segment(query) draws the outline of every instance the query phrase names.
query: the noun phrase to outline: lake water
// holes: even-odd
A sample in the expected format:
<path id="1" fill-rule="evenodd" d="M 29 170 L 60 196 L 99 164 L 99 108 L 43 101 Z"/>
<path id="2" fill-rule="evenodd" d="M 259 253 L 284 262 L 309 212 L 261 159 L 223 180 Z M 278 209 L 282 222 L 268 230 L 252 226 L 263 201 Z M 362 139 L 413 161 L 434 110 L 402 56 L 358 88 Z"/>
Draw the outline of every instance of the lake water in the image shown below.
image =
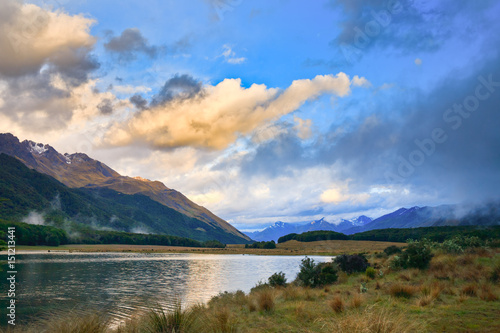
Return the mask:
<path id="1" fill-rule="evenodd" d="M 59 311 L 71 309 L 75 311 L 98 310 L 109 313 L 117 322 L 139 311 L 158 304 L 167 309 L 172 307 L 177 298 L 187 305 L 207 301 L 219 292 L 242 290 L 247 293 L 259 280 L 265 280 L 275 272 L 283 271 L 289 281 L 295 279 L 302 256 L 215 255 L 205 254 L 170 254 L 120 253 L 34 253 L 32 254 L 17 254 L 16 259 L 17 276 L 16 305 L 17 323 L 26 323 L 37 317 Z M 7 288 L 2 288 L 0 300 L 2 310 L 7 304 Z M 322 256 L 310 256 L 317 262 L 330 261 L 332 257 Z M 2 285 L 6 287 L 5 273 L 8 269 L 3 264 Z M 2 325 L 6 324 L 5 315 L 2 315 Z"/>

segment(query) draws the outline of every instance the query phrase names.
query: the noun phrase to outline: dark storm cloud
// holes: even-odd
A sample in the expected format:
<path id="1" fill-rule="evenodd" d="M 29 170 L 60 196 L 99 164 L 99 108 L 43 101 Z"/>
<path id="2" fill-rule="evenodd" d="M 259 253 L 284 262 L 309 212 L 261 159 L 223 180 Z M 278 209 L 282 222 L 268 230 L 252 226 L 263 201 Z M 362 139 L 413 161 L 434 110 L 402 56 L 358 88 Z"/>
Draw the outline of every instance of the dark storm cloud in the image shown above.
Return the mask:
<path id="1" fill-rule="evenodd" d="M 67 80 L 64 80 L 74 86 L 78 86 L 83 83 L 87 82 L 91 73 L 100 68 L 100 64 L 95 56 L 89 53 L 89 50 L 85 49 L 79 49 L 67 54 L 63 51 L 53 58 L 53 62 L 50 67 L 52 72 L 62 75 Z"/>
<path id="2" fill-rule="evenodd" d="M 151 58 L 156 58 L 159 51 L 159 47 L 150 45 L 148 41 L 137 28 L 130 28 L 123 31 L 120 36 L 110 38 L 107 43 L 103 44 L 106 50 L 117 55 L 121 60 L 130 61 L 136 59 L 138 53 L 142 53 Z"/>
<path id="3" fill-rule="evenodd" d="M 476 38 L 479 31 L 488 31 L 488 21 L 481 13 L 494 5 L 494 1 L 471 2 L 464 0 L 442 0 L 431 2 L 418 2 L 410 0 L 336 0 L 331 2 L 332 8 L 342 8 L 341 32 L 331 43 L 348 62 L 360 60 L 366 51 L 374 47 L 390 48 L 404 53 L 425 52 L 437 51 L 451 35 L 458 35 L 462 38 Z M 481 25 L 486 30 L 478 29 Z"/>
<path id="4" fill-rule="evenodd" d="M 148 104 L 147 100 L 142 97 L 141 95 L 137 94 L 136 94 L 131 97 L 130 98 L 129 100 L 137 109 L 142 110 L 146 109 Z"/>
<path id="5" fill-rule="evenodd" d="M 186 74 L 180 75 L 176 74 L 175 76 L 168 80 L 157 95 L 155 96 L 151 102 L 152 106 L 163 104 L 177 98 L 184 99 L 189 99 L 194 97 L 202 93 L 202 82 L 195 79 L 191 76 Z"/>
<path id="6" fill-rule="evenodd" d="M 113 105 L 111 100 L 109 99 L 103 99 L 102 101 L 97 107 L 101 113 L 107 115 L 112 113 L 113 111 Z"/>
<path id="7" fill-rule="evenodd" d="M 320 165 L 331 166 L 340 179 L 351 179 L 350 187 L 366 189 L 372 186 L 404 186 L 419 194 L 433 193 L 451 202 L 468 201 L 483 201 L 500 198 L 500 108 L 500 64 L 496 57 L 481 66 L 470 70 L 470 74 L 459 79 L 453 72 L 429 94 L 407 91 L 405 96 L 397 103 L 390 103 L 386 98 L 374 99 L 375 104 L 369 104 L 367 114 L 361 121 L 346 120 L 343 124 L 336 124 L 325 134 L 319 135 L 312 144 L 303 144 L 292 131 L 258 146 L 255 152 L 243 158 L 241 169 L 248 176 L 264 174 L 270 177 L 276 177 L 291 169 L 299 170 Z"/>

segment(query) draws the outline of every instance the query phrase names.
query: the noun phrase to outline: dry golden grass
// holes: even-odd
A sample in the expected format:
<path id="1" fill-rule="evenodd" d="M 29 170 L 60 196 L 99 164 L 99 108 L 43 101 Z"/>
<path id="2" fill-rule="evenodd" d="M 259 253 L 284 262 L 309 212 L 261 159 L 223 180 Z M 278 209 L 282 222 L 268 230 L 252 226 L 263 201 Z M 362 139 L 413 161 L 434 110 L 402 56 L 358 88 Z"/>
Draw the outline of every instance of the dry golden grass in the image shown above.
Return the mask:
<path id="1" fill-rule="evenodd" d="M 404 311 L 397 311 L 384 307 L 374 305 L 368 307 L 363 311 L 358 312 L 358 311 L 351 312 L 346 315 L 340 320 L 333 321 L 329 326 L 329 332 L 348 333 L 370 333 L 372 332 L 389 333 L 426 332 L 426 323 L 419 320 L 412 319 L 407 316 Z"/>
<path id="2" fill-rule="evenodd" d="M 404 243 L 382 242 L 366 241 L 349 241 L 339 240 L 308 242 L 300 242 L 294 240 L 278 244 L 276 249 L 245 249 L 243 244 L 229 244 L 225 249 L 183 247 L 151 245 L 102 244 L 94 245 L 81 244 L 71 245 L 64 245 L 57 247 L 20 246 L 18 250 L 37 251 L 63 251 L 86 252 L 143 252 L 148 253 L 152 252 L 157 253 L 194 253 L 217 254 L 245 254 L 268 255 L 332 255 L 344 253 L 354 253 L 365 252 L 370 253 L 379 252 L 391 245 L 401 247 L 407 245 Z"/>
<path id="3" fill-rule="evenodd" d="M 343 299 L 339 296 L 338 295 L 336 296 L 328 302 L 329 307 L 334 311 L 334 312 L 339 313 L 344 311 L 344 304 Z"/>
<path id="4" fill-rule="evenodd" d="M 484 283 L 483 285 L 482 283 L 480 290 L 479 295 L 482 300 L 489 301 L 496 301 L 498 300 L 498 296 L 494 293 L 492 286 L 488 283 Z"/>
<path id="5" fill-rule="evenodd" d="M 470 297 L 474 297 L 477 296 L 478 292 L 478 289 L 476 284 L 467 284 L 462 287 L 461 292 L 462 295 Z"/>
<path id="6" fill-rule="evenodd" d="M 388 293 L 394 297 L 401 298 L 410 298 L 414 296 L 418 291 L 418 288 L 414 286 L 405 284 L 399 282 L 395 282 L 388 287 Z"/>
<path id="7" fill-rule="evenodd" d="M 361 306 L 364 302 L 364 297 L 360 294 L 354 294 L 351 300 L 350 305 L 353 308 L 357 308 L 361 307 Z"/>
<path id="8" fill-rule="evenodd" d="M 269 312 L 273 310 L 275 306 L 275 293 L 273 289 L 267 288 L 258 292 L 257 297 L 256 295 L 258 305 L 260 310 Z"/>

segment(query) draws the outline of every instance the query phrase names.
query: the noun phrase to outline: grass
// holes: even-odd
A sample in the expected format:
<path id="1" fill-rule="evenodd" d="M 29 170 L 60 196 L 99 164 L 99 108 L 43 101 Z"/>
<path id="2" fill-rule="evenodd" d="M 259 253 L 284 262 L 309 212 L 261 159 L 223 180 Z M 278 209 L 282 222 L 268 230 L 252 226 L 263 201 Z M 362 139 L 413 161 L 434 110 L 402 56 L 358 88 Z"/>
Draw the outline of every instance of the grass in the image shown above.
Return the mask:
<path id="1" fill-rule="evenodd" d="M 469 253 L 461 255 L 435 253 L 428 270 L 409 269 L 405 270 L 393 270 L 390 266 L 390 257 L 368 255 L 369 261 L 377 273 L 373 279 L 362 273 L 347 275 L 340 272 L 338 281 L 334 284 L 317 288 L 307 288 L 291 283 L 284 287 L 274 288 L 261 284 L 248 293 L 240 291 L 220 294 L 214 297 L 205 305 L 198 305 L 185 309 L 178 304 L 171 312 L 155 309 L 135 316 L 118 327 L 111 327 L 107 319 L 94 315 L 75 317 L 62 314 L 46 321 L 40 321 L 32 327 L 19 327 L 12 332 L 30 333 L 35 332 L 119 333 L 174 332 L 184 333 L 199 332 L 381 332 L 499 332 L 500 288 L 497 277 L 500 252 L 497 248 L 485 252 Z M 360 286 L 366 286 L 366 292 L 361 293 Z"/>
<path id="2" fill-rule="evenodd" d="M 341 240 L 306 242 L 300 242 L 293 240 L 288 242 L 277 244 L 277 249 L 245 249 L 243 244 L 228 244 L 226 248 L 222 249 L 212 248 L 200 248 L 173 246 L 145 245 L 107 244 L 78 244 L 62 245 L 58 247 L 38 246 L 18 246 L 16 250 L 23 251 L 63 251 L 86 252 L 136 252 L 159 253 L 194 253 L 217 254 L 243 254 L 266 255 L 334 255 L 344 253 L 356 253 L 363 252 L 370 253 L 381 252 L 387 247 L 393 245 L 400 247 L 405 246 L 405 243 L 382 242 L 372 241 L 349 241 Z"/>

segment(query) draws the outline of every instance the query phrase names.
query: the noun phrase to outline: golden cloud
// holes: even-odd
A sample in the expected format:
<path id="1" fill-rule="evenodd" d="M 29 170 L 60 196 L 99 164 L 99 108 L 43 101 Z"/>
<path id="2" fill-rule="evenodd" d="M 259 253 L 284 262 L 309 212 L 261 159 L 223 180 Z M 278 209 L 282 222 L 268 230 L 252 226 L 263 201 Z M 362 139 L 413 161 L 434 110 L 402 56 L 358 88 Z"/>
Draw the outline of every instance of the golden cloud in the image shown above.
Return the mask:
<path id="1" fill-rule="evenodd" d="M 323 94 L 331 94 L 339 96 L 346 96 L 350 91 L 351 82 L 346 74 L 340 73 L 336 75 L 319 75 L 312 79 L 297 80 L 284 90 L 269 88 L 262 84 L 254 84 L 248 88 L 241 87 L 241 79 L 226 79 L 216 85 L 206 85 L 203 89 L 203 93 L 187 99 L 174 99 L 168 102 L 134 114 L 130 119 L 112 126 L 104 138 L 104 143 L 117 146 L 127 145 L 137 141 L 161 148 L 174 148 L 186 146 L 219 150 L 226 148 L 241 135 L 247 135 L 260 127 L 296 110 L 305 102 L 316 98 Z"/>

